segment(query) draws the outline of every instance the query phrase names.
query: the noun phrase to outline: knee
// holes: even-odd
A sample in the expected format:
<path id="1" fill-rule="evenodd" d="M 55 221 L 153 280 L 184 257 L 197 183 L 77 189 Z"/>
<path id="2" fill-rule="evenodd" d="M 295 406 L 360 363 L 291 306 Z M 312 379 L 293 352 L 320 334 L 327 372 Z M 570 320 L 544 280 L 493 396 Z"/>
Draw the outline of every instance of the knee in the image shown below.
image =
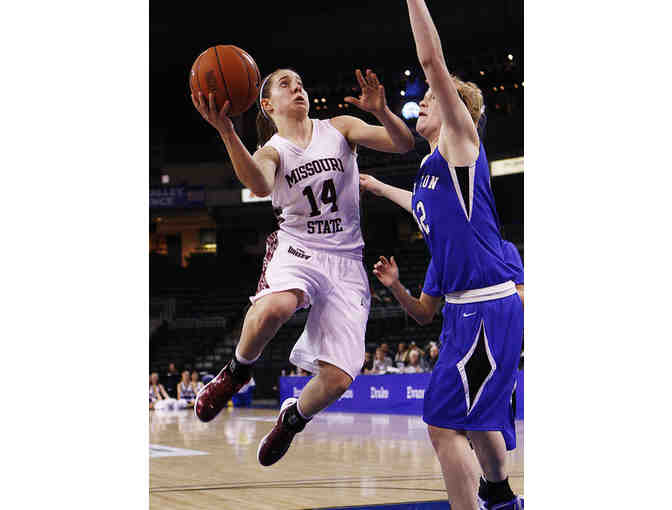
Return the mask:
<path id="1" fill-rule="evenodd" d="M 428 432 L 431 443 L 433 447 L 436 451 L 448 445 L 453 441 L 457 441 L 464 434 L 459 431 L 437 427 L 428 424 Z"/>
<path id="2" fill-rule="evenodd" d="M 435 450 L 439 449 L 441 439 L 440 438 L 441 434 L 440 433 L 440 429 L 431 425 L 428 425 L 428 434 L 432 445 Z"/>
<path id="3" fill-rule="evenodd" d="M 279 328 L 281 326 L 291 318 L 295 311 L 296 307 L 284 301 L 278 301 L 270 304 L 260 313 L 259 320 L 262 324 L 263 327 Z"/>
<path id="4" fill-rule="evenodd" d="M 346 392 L 350 386 L 352 381 L 348 375 L 343 374 L 336 380 L 334 386 L 339 395 L 339 396 Z"/>
<path id="5" fill-rule="evenodd" d="M 332 366 L 323 364 L 320 369 L 320 376 L 325 376 L 328 386 L 333 394 L 340 397 L 350 387 L 352 380 L 349 375 L 342 370 Z"/>

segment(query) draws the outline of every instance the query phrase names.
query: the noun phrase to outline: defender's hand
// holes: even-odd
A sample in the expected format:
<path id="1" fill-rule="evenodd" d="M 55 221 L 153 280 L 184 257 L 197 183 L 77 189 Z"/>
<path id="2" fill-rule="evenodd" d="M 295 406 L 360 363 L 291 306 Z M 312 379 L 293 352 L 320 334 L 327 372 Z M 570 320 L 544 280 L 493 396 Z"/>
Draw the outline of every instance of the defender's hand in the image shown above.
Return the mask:
<path id="1" fill-rule="evenodd" d="M 353 105 L 367 112 L 375 114 L 383 112 L 386 107 L 386 101 L 384 87 L 378 80 L 376 74 L 369 69 L 366 72 L 366 77 L 364 77 L 358 68 L 355 73 L 358 82 L 361 88 L 361 94 L 358 99 L 351 96 L 345 97 L 344 101 Z"/>
<path id="2" fill-rule="evenodd" d="M 367 174 L 360 174 L 359 179 L 360 186 L 360 190 L 364 191 L 368 191 L 373 194 L 378 196 L 382 196 L 382 189 L 383 183 L 377 179 Z"/>
<path id="3" fill-rule="evenodd" d="M 393 256 L 388 260 L 385 256 L 381 256 L 374 266 L 373 273 L 384 286 L 389 287 L 399 280 L 399 270 Z"/>

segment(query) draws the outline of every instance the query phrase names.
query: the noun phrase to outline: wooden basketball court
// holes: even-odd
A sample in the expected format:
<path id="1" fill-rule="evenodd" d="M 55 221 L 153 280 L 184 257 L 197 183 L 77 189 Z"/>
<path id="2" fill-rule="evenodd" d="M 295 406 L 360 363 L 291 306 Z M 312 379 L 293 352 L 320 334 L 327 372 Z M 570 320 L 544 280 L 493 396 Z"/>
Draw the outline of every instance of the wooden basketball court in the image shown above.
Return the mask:
<path id="1" fill-rule="evenodd" d="M 237 409 L 229 408 L 208 425 L 198 421 L 191 410 L 150 413 L 150 509 L 230 509 L 291 510 L 441 500 L 446 499 L 440 468 L 429 441 L 425 424 L 419 416 L 348 413 L 322 413 L 314 418 L 296 438 L 286 456 L 273 466 L 263 467 L 257 463 L 256 454 L 259 441 L 272 427 L 279 411 L 267 409 Z M 510 484 L 515 493 L 523 493 L 523 422 L 517 422 L 518 448 L 510 454 Z"/>

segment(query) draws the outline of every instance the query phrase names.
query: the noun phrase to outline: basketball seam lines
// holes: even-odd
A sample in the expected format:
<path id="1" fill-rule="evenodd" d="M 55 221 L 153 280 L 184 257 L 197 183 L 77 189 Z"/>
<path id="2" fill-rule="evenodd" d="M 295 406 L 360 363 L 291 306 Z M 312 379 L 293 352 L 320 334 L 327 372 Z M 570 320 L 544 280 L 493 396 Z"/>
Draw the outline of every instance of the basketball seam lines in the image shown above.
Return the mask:
<path id="1" fill-rule="evenodd" d="M 227 84 L 221 68 L 221 64 L 218 57 L 218 53 L 216 47 L 213 47 L 215 54 L 218 66 L 218 68 L 220 72 L 226 93 L 229 101 L 231 101 L 231 96 L 228 90 Z"/>
<path id="2" fill-rule="evenodd" d="M 251 78 L 248 65 L 247 66 L 246 60 L 240 53 L 239 51 L 235 50 L 234 51 L 241 61 L 246 71 L 248 78 L 248 90 L 247 97 L 249 101 L 250 92 L 252 84 L 251 82 Z"/>

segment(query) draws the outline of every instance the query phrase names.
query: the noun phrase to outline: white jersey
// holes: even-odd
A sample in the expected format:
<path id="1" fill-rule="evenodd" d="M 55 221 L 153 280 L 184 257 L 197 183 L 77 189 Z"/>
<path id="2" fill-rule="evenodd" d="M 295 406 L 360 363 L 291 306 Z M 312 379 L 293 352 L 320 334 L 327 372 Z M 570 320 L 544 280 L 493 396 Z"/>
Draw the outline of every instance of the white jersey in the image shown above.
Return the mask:
<path id="1" fill-rule="evenodd" d="M 280 231 L 300 241 L 308 248 L 324 251 L 362 261 L 364 243 L 361 232 L 359 202 L 359 172 L 356 153 L 342 134 L 327 120 L 311 119 L 313 126 L 312 138 L 308 147 L 304 150 L 288 140 L 276 134 L 265 144 L 274 147 L 280 155 L 280 164 L 276 171 L 275 185 L 272 194 L 272 205 L 278 221 Z"/>

